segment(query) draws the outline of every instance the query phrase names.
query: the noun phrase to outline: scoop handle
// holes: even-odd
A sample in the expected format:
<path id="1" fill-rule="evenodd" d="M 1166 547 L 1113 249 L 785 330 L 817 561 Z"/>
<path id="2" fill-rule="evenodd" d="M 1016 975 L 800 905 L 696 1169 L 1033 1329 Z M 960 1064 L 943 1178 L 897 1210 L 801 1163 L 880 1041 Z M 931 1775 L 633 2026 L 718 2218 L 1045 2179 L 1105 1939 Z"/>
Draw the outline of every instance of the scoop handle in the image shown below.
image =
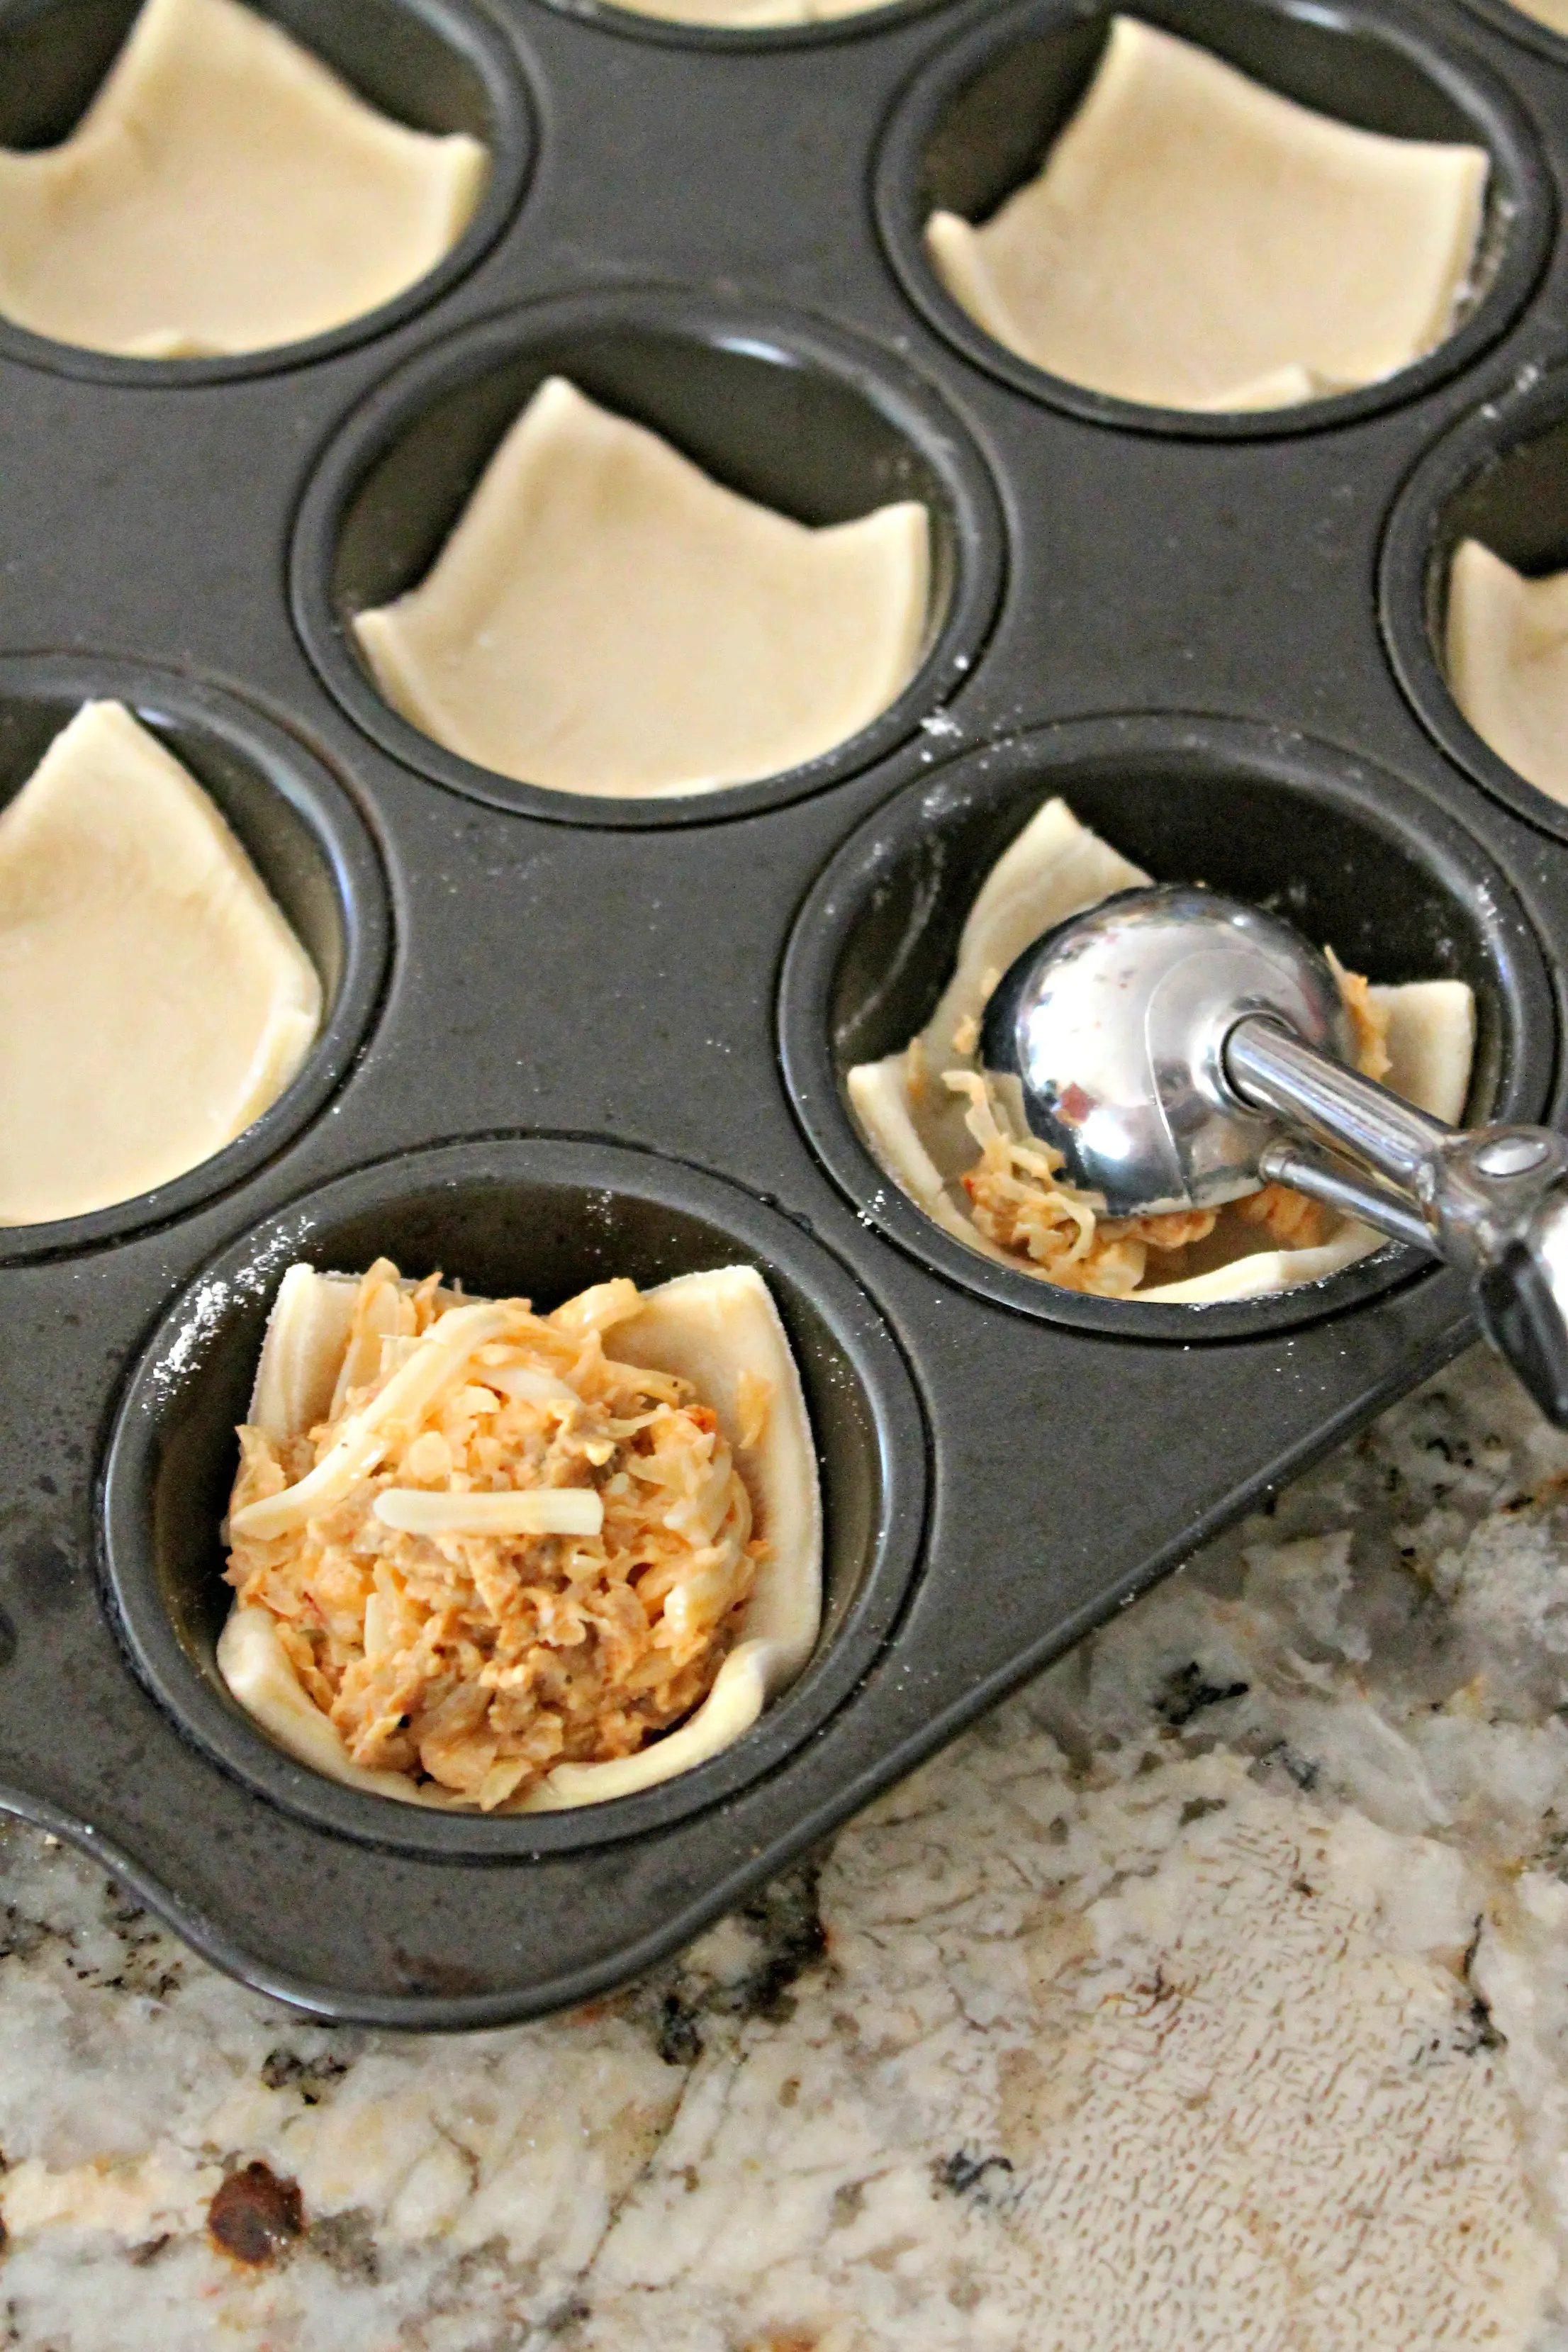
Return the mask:
<path id="1" fill-rule="evenodd" d="M 1480 1326 L 1550 1421 L 1568 1427 L 1568 1141 L 1548 1128 L 1510 1125 L 1459 1131 L 1414 1108 L 1384 1087 L 1313 1049 L 1272 1016 L 1247 1015 L 1227 1034 L 1222 1055 L 1225 1076 L 1241 1104 L 1273 1113 L 1289 1133 L 1356 1163 L 1348 1169 L 1286 1143 L 1266 1150 L 1263 1171 L 1355 1212 L 1402 1240 L 1415 1239 L 1410 1211 L 1420 1218 L 1425 1244 L 1436 1256 L 1469 1273 Z M 1358 1181 L 1358 1169 L 1369 1171 L 1375 1181 Z M 1394 1195 L 1380 1214 L 1385 1187 Z"/>
<path id="2" fill-rule="evenodd" d="M 1529 1232 L 1479 1275 L 1474 1288 L 1482 1328 L 1492 1346 L 1508 1360 L 1545 1416 L 1558 1427 L 1568 1427 L 1568 1201 L 1561 1192 L 1540 1208 Z"/>

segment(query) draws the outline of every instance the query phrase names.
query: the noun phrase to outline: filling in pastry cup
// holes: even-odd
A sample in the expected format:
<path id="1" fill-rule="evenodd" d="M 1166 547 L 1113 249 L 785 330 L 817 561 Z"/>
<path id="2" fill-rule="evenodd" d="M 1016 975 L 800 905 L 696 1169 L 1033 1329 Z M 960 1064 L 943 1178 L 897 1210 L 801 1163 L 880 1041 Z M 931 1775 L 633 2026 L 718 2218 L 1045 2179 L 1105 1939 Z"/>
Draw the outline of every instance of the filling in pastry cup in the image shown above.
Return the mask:
<path id="1" fill-rule="evenodd" d="M 281 1748 L 333 1780 L 408 1803 L 487 1811 L 559 1810 L 630 1794 L 700 1764 L 740 1738 L 809 1659 L 822 1622 L 822 1516 L 815 1445 L 795 1360 L 767 1285 L 744 1265 L 684 1275 L 642 1294 L 627 1280 L 600 1283 L 543 1317 L 520 1300 L 487 1300 L 404 1278 L 384 1259 L 362 1278 L 292 1265 L 279 1287 L 260 1355 L 227 1530 L 237 1599 L 218 1641 L 217 1665 L 231 1693 Z"/>

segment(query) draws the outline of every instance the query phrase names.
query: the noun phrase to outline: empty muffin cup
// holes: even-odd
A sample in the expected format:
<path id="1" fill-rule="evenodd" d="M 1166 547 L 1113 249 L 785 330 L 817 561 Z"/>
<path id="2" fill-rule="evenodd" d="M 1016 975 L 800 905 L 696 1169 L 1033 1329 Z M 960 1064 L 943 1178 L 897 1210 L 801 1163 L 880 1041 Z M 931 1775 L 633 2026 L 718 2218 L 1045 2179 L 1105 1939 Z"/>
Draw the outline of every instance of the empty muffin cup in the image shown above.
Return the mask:
<path id="1" fill-rule="evenodd" d="M 153 366 L 179 380 L 252 372 L 329 352 L 392 323 L 451 283 L 492 240 L 518 199 L 532 154 L 531 118 L 519 59 L 499 25 L 463 0 L 47 0 L 0 31 L 0 343 L 81 374 L 143 379 Z"/>
<path id="2" fill-rule="evenodd" d="M 815 323 L 758 317 L 694 297 L 624 293 L 565 298 L 488 320 L 432 348 L 385 383 L 338 434 L 309 489 L 295 534 L 295 614 L 309 652 L 348 713 L 395 756 L 428 776 L 498 805 L 566 821 L 642 825 L 736 814 L 795 797 L 862 769 L 906 737 L 971 670 L 989 625 L 1003 573 L 1003 525 L 985 467 L 936 395 L 897 363 Z"/>
<path id="3" fill-rule="evenodd" d="M 1054 0 L 1033 0 L 973 27 L 917 75 L 893 119 L 878 164 L 877 200 L 885 244 L 907 289 L 949 341 L 1016 387 L 1106 423 L 1226 438 L 1303 429 L 1409 396 L 1472 357 L 1507 324 L 1533 285 L 1550 246 L 1553 209 L 1550 181 L 1524 114 L 1482 65 L 1369 6 L 1305 13 L 1267 1 L 1161 0 L 1133 15 L 1070 12 Z"/>
<path id="4" fill-rule="evenodd" d="M 788 948 L 781 993 L 782 1045 L 791 1097 L 811 1142 L 855 1206 L 902 1248 L 967 1288 L 1026 1314 L 1099 1330 L 1193 1341 L 1289 1327 L 1376 1295 L 1426 1264 L 1414 1251 L 1387 1244 L 1332 1273 L 1261 1296 L 1167 1303 L 1068 1290 L 963 1234 L 935 1195 L 922 1207 L 873 1151 L 850 1076 L 903 1054 L 947 996 L 966 921 L 987 877 L 1051 803 L 1061 804 L 1103 845 L 1077 841 L 1076 906 L 1131 884 L 1129 864 L 1157 882 L 1197 882 L 1279 912 L 1378 989 L 1439 980 L 1470 992 L 1476 1024 L 1468 1100 L 1440 1106 L 1463 1119 L 1537 1115 L 1551 1075 L 1554 1031 L 1550 982 L 1540 950 L 1508 885 L 1470 837 L 1408 786 L 1330 750 L 1235 722 L 1131 718 L 1066 723 L 956 761 L 897 796 L 851 836 L 806 898 Z M 934 1066 L 920 1075 L 939 1089 L 945 1075 Z"/>
<path id="5" fill-rule="evenodd" d="M 251 976 L 233 1009 L 250 1024 L 237 1041 L 220 1034 L 229 1008 L 205 992 L 193 1007 L 194 1076 L 177 1104 L 192 1134 L 233 1135 L 184 1163 L 163 1149 L 176 1113 L 170 1076 L 180 1048 L 180 1024 L 167 1003 L 156 1003 L 166 1118 L 140 1122 L 149 1151 L 125 1160 L 144 1180 L 120 1200 L 93 1186 L 94 1151 L 71 1182 L 104 1205 L 54 1215 L 45 1196 L 63 1171 L 12 1167 L 26 1221 L 0 1226 L 0 1259 L 12 1262 L 89 1247 L 179 1214 L 235 1184 L 278 1152 L 319 1111 L 346 1075 L 376 1008 L 388 950 L 391 920 L 381 863 L 352 800 L 322 764 L 281 730 L 224 692 L 126 663 L 79 657 L 20 656 L 0 659 L 0 798 L 8 807 L 68 728 L 81 743 L 79 802 L 57 760 L 58 782 L 37 840 L 7 838 L 4 875 L 33 961 L 12 959 L 6 983 L 16 990 L 6 1043 L 11 1105 L 32 1103 L 34 1115 L 12 1119 L 11 1160 L 56 1117 L 69 1121 L 78 1089 L 38 1060 L 62 1048 L 24 1029 L 19 1012 L 68 950 L 72 904 L 96 908 L 92 920 L 112 929 L 116 889 L 112 811 L 101 812 L 100 868 L 69 874 L 70 833 L 96 825 L 94 792 L 110 791 L 118 740 L 151 767 L 149 803 L 135 776 L 121 778 L 145 816 L 163 793 L 173 806 L 171 916 L 191 898 L 212 903 L 201 938 L 170 941 L 158 984 L 173 990 L 200 972 L 214 923 L 224 929 L 226 981 L 239 991 L 239 963 Z M 58 998 L 89 1020 L 100 1003 L 86 1071 L 123 1007 L 100 996 L 114 987 L 111 971 L 84 976 L 79 989 L 67 964 Z M 142 895 L 159 881 L 159 855 L 148 833 L 125 841 L 124 890 Z M 217 1088 L 235 1114 L 226 1121 L 202 1088 Z"/>
<path id="6" fill-rule="evenodd" d="M 114 1609 L 139 1673 L 187 1734 L 264 1795 L 328 1829 L 416 1852 L 518 1857 L 650 1830 L 724 1797 L 779 1762 L 848 1697 L 898 1615 L 918 1555 L 925 1515 L 923 1433 L 913 1390 L 879 1314 L 837 1262 L 789 1221 L 725 1181 L 645 1152 L 551 1138 L 443 1145 L 362 1170 L 321 1189 L 235 1243 L 170 1310 L 132 1374 L 112 1437 L 104 1493 L 107 1572 Z M 755 1267 L 779 1313 L 802 1382 L 820 1472 L 824 1533 L 822 1622 L 812 1655 L 742 1737 L 685 1770 L 633 1793 L 540 1811 L 434 1811 L 326 1776 L 276 1744 L 233 1696 L 219 1668 L 218 1641 L 235 1595 L 224 1578 L 224 1528 L 238 1459 L 235 1428 L 247 1418 L 264 1328 L 286 1268 L 304 1261 L 322 1271 L 362 1272 L 384 1256 L 420 1276 L 437 1271 L 478 1298 L 530 1297 L 543 1311 L 596 1284 L 628 1276 L 646 1295 L 673 1278 L 735 1265 Z"/>
<path id="7" fill-rule="evenodd" d="M 1385 537 L 1380 600 L 1385 637 L 1399 680 L 1425 724 L 1449 754 L 1490 793 L 1537 825 L 1568 838 L 1568 761 L 1560 747 L 1568 737 L 1568 369 L 1540 377 L 1532 373 L 1465 418 L 1435 446 L 1402 490 Z"/>

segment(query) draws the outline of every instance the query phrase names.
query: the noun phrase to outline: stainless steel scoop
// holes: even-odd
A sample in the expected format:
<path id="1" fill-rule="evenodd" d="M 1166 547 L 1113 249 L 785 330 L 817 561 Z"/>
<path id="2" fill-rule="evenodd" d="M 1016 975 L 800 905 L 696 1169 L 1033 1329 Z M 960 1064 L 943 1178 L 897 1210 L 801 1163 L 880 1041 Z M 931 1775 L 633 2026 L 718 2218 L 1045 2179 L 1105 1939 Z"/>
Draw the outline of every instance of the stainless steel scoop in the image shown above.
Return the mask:
<path id="1" fill-rule="evenodd" d="M 1268 1182 L 1286 1183 L 1470 1274 L 1481 1326 L 1551 1420 L 1568 1427 L 1568 1139 L 1543 1127 L 1494 1126 L 1466 1132 L 1448 1128 L 1347 1066 L 1352 1035 L 1341 992 L 1323 958 L 1287 922 L 1203 888 L 1167 886 L 1122 892 L 1050 930 L 1016 959 L 987 1002 L 979 1045 L 984 1067 L 1017 1083 L 1026 1126 L 1060 1151 L 1072 1182 L 1100 1193 L 1113 1216 L 1216 1206 Z"/>

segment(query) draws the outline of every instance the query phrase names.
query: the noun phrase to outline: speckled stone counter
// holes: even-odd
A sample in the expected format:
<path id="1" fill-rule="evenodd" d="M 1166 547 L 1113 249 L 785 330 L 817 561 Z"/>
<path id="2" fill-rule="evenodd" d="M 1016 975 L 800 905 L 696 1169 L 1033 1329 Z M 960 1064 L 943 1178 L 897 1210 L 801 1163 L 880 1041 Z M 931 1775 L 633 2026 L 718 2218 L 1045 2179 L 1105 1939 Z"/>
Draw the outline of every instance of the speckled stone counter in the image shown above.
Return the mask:
<path id="1" fill-rule="evenodd" d="M 69 1851 L 19 1827 L 5 1832 L 0 1939 L 0 2315 L 5 2344 L 61 2352 L 173 2352 L 220 2344 L 263 2352 L 1438 2352 L 1447 2347 L 1567 2352 L 1568 2211 L 1568 1448 L 1477 1353 L 1194 1564 L 654 1981 L 551 2023 L 442 2042 L 319 2029 L 213 1975 Z"/>

